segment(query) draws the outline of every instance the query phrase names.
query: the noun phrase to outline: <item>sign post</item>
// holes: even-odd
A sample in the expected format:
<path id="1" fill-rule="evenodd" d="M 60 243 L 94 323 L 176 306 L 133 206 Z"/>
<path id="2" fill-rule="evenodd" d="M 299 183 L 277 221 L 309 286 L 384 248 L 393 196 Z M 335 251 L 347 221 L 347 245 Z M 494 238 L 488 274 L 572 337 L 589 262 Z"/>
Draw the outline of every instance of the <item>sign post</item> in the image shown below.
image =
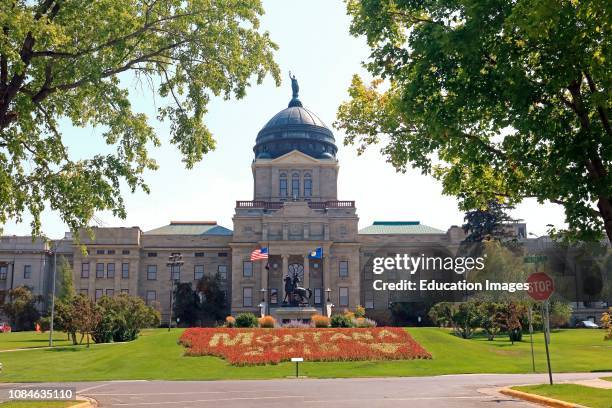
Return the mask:
<path id="1" fill-rule="evenodd" d="M 550 385 L 553 385 L 552 373 L 550 360 L 549 345 L 550 340 L 549 313 L 548 300 L 554 291 L 554 282 L 550 276 L 542 272 L 537 272 L 532 274 L 528 277 L 527 282 L 529 285 L 528 293 L 534 300 L 543 302 L 542 306 L 543 310 L 543 320 L 545 345 Z"/>
<path id="2" fill-rule="evenodd" d="M 303 362 L 303 358 L 299 357 L 300 358 L 291 358 L 291 361 L 296 363 L 295 370 L 295 377 L 298 378 L 299 378 L 299 362 Z"/>

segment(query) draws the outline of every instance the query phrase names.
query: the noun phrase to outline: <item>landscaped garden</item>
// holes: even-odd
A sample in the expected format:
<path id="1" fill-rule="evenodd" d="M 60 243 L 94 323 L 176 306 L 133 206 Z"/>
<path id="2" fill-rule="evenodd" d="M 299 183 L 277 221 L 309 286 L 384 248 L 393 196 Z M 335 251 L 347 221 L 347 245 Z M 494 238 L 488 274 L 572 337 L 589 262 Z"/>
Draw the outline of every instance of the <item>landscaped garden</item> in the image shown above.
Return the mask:
<path id="1" fill-rule="evenodd" d="M 177 343 L 184 330 L 145 329 L 135 341 L 124 343 L 94 344 L 88 349 L 84 346 L 65 346 L 52 349 L 41 349 L 0 353 L 0 361 L 4 367 L 0 377 L 0 382 L 124 380 L 135 379 L 198 380 L 283 378 L 293 373 L 294 365 L 288 361 L 273 365 L 235 366 L 223 359 L 211 356 L 193 357 L 185 356 L 185 348 Z M 310 377 L 328 378 L 333 377 L 412 376 L 472 373 L 532 373 L 529 337 L 513 344 L 504 336 L 488 341 L 486 336 L 477 334 L 473 339 L 463 339 L 452 334 L 452 330 L 436 328 L 407 328 L 407 332 L 431 355 L 432 359 L 366 361 L 306 362 L 300 364 L 300 374 Z M 604 340 L 602 330 L 570 329 L 553 331 L 550 348 L 553 372 L 567 372 L 612 371 L 612 342 Z M 546 372 L 546 360 L 542 333 L 535 333 L 536 372 Z M 11 337 L 18 333 L 0 334 L 0 347 L 12 341 Z M 28 332 L 33 339 L 40 339 L 40 334 Z M 25 341 L 26 333 L 19 333 Z"/>

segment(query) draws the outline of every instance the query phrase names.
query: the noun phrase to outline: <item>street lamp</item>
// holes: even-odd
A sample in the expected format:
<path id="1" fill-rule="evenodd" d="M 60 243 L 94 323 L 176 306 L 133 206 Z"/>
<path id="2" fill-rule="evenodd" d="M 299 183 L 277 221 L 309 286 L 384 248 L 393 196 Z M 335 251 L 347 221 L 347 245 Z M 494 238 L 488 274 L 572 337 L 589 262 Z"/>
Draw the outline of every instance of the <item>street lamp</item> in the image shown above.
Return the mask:
<path id="1" fill-rule="evenodd" d="M 52 290 L 51 309 L 49 333 L 49 347 L 53 347 L 53 341 L 54 319 L 55 295 L 56 291 L 56 268 L 57 264 L 56 260 L 56 256 L 58 244 L 59 243 L 55 242 L 52 250 L 53 252 L 53 263 L 52 286 Z"/>
<path id="2" fill-rule="evenodd" d="M 331 289 L 329 288 L 328 287 L 325 291 L 327 295 L 326 302 L 327 300 L 327 303 L 331 302 L 330 296 L 331 292 Z"/>
<path id="3" fill-rule="evenodd" d="M 261 303 L 263 306 L 263 311 L 264 315 L 267 315 L 268 313 L 267 309 L 266 294 L 266 288 L 262 288 L 260 289 L 261 295 Z"/>
<path id="4" fill-rule="evenodd" d="M 170 293 L 171 297 L 170 298 L 170 310 L 168 331 L 170 331 L 172 324 L 173 297 L 173 294 L 176 282 L 180 279 L 180 275 L 179 275 L 179 279 L 175 279 L 174 275 L 174 271 L 175 267 L 179 267 L 179 273 L 180 273 L 180 266 L 184 263 L 182 260 L 182 255 L 179 253 L 175 253 L 170 255 L 168 259 L 167 265 L 170 269 L 170 280 L 171 284 Z M 177 318 L 177 325 L 179 320 Z"/>

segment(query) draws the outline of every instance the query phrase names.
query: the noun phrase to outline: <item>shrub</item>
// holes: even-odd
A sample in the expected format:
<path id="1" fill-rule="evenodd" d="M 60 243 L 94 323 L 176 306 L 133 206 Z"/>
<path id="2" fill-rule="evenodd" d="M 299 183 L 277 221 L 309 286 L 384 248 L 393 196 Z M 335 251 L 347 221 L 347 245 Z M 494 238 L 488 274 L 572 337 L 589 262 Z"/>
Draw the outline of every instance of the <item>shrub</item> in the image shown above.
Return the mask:
<path id="1" fill-rule="evenodd" d="M 356 318 L 352 320 L 352 326 L 358 328 L 372 328 L 376 327 L 377 323 L 374 320 L 363 317 L 359 317 L 361 318 Z"/>
<path id="2" fill-rule="evenodd" d="M 93 329 L 91 333 L 95 341 L 100 343 L 113 341 L 118 342 L 131 341 L 137 338 L 142 328 L 149 327 L 157 327 L 160 323 L 160 313 L 144 303 L 140 297 L 122 294 L 114 297 L 102 297 L 97 304 L 101 317 Z"/>
<path id="3" fill-rule="evenodd" d="M 50 317 L 48 316 L 44 317 L 41 317 L 37 322 L 37 323 L 40 327 L 40 330 L 44 332 L 48 331 L 50 328 Z"/>
<path id="4" fill-rule="evenodd" d="M 551 303 L 550 318 L 550 325 L 555 328 L 566 327 L 569 323 L 572 313 L 573 309 L 571 304 L 559 301 L 556 301 Z"/>
<path id="5" fill-rule="evenodd" d="M 247 312 L 237 315 L 236 319 L 236 327 L 241 328 L 253 328 L 258 326 L 258 319 L 253 313 Z"/>
<path id="6" fill-rule="evenodd" d="M 365 318 L 366 314 L 365 308 L 363 306 L 359 305 L 357 305 L 355 309 L 354 316 L 357 318 Z"/>
<path id="7" fill-rule="evenodd" d="M 331 327 L 337 328 L 341 327 L 348 328 L 352 327 L 352 318 L 348 316 L 345 314 L 339 315 L 341 314 L 336 314 L 331 317 Z"/>
<path id="8" fill-rule="evenodd" d="M 310 325 L 300 320 L 290 320 L 289 322 L 282 325 L 283 328 L 297 328 L 301 329 L 310 328 Z"/>
<path id="9" fill-rule="evenodd" d="M 225 326 L 229 328 L 234 328 L 236 325 L 236 320 L 233 316 L 229 315 L 231 316 L 227 316 L 225 320 Z"/>
<path id="10" fill-rule="evenodd" d="M 325 328 L 330 326 L 330 320 L 327 316 L 321 315 L 313 315 L 311 318 L 312 324 L 317 328 Z"/>
<path id="11" fill-rule="evenodd" d="M 343 314 L 346 317 L 350 320 L 354 319 L 356 314 L 348 309 L 344 309 Z"/>
<path id="12" fill-rule="evenodd" d="M 259 327 L 264 328 L 274 328 L 276 324 L 276 320 L 271 316 L 267 315 L 262 317 L 258 319 L 259 323 Z"/>
<path id="13" fill-rule="evenodd" d="M 607 330 L 607 332 L 605 335 L 604 339 L 607 340 L 611 340 L 612 342 L 612 307 L 610 307 L 607 312 L 602 313 L 601 321 L 603 328 Z"/>

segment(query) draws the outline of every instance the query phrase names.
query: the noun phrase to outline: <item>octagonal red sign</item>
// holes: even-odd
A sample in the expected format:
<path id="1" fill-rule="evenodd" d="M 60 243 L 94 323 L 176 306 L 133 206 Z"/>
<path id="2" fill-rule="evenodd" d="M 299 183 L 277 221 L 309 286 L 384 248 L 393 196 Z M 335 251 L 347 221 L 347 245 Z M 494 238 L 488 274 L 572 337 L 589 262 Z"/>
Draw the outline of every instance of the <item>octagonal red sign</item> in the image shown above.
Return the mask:
<path id="1" fill-rule="evenodd" d="M 530 284 L 529 285 L 528 293 L 534 300 L 541 301 L 547 300 L 552 294 L 554 291 L 554 282 L 550 276 L 543 272 L 532 273 L 528 278 L 526 282 Z"/>

